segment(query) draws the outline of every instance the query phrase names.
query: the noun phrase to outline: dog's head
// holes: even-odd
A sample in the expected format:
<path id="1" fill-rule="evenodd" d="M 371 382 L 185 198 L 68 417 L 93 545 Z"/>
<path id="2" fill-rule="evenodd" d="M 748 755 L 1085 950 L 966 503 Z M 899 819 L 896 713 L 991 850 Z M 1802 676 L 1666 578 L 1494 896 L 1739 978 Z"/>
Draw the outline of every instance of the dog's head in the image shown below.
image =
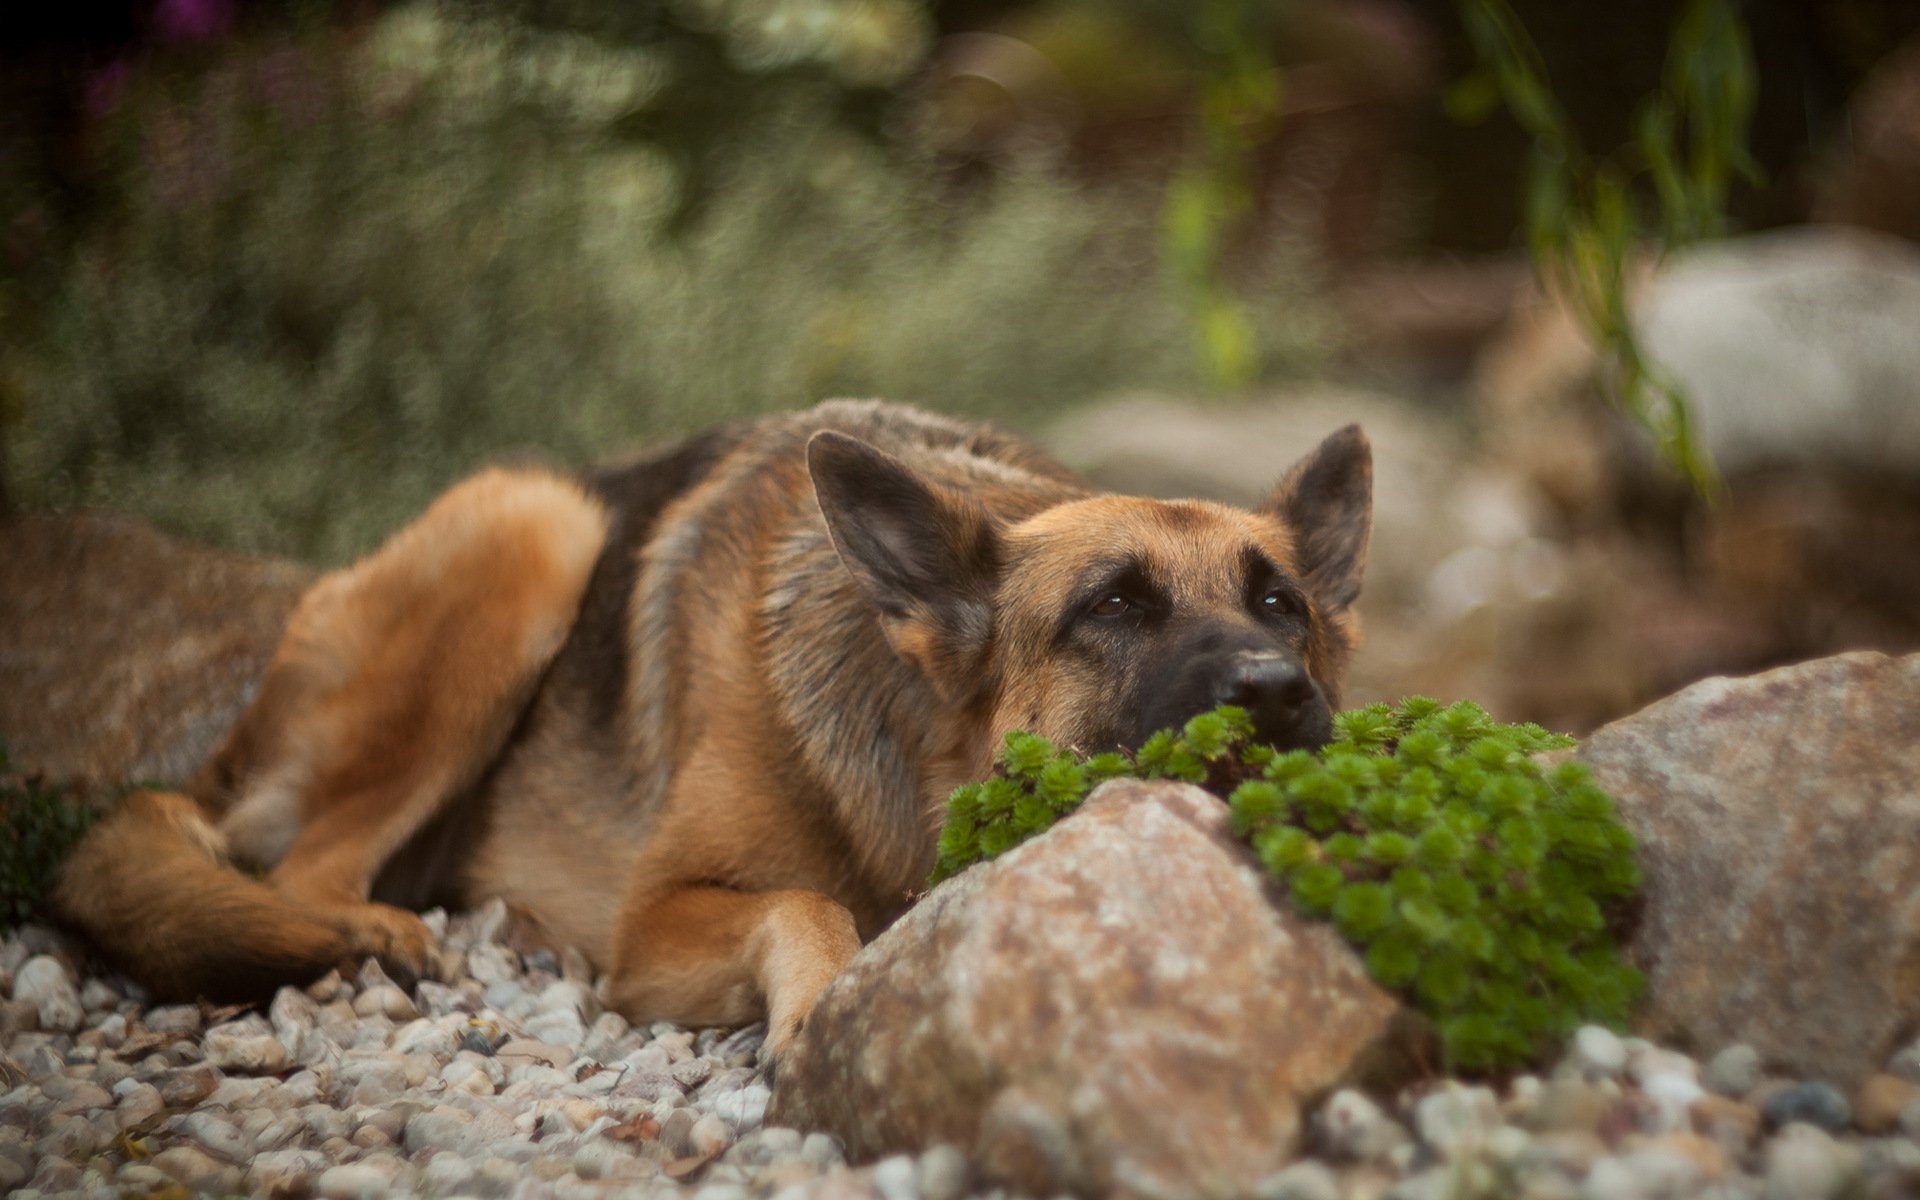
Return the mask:
<path id="1" fill-rule="evenodd" d="M 1371 454 L 1363 432 L 1351 425 L 1333 434 L 1284 474 L 1264 503 L 1252 511 L 1201 501 L 1166 502 L 1107 494 L 1071 499 L 1020 517 L 997 516 L 994 490 L 945 487 L 859 440 L 828 432 L 814 437 L 808 459 L 822 512 L 840 557 L 876 608 L 885 637 L 949 699 L 980 715 L 991 746 L 1006 729 L 1027 729 L 1084 751 L 1138 745 L 1147 735 L 1227 702 L 1249 710 L 1261 739 L 1286 748 L 1323 745 L 1356 629 L 1351 607 L 1359 591 L 1371 524 Z"/>

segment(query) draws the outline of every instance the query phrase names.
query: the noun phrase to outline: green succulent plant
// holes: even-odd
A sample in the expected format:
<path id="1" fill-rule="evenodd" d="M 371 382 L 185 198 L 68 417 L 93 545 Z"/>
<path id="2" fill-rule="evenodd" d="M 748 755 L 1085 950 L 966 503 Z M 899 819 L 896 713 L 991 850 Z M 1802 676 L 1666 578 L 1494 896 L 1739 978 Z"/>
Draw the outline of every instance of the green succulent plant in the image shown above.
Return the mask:
<path id="1" fill-rule="evenodd" d="M 1317 752 L 1285 751 L 1255 743 L 1248 714 L 1230 706 L 1194 717 L 1181 731 L 1161 731 L 1131 754 L 1076 755 L 1030 733 L 1009 733 L 994 777 L 963 786 L 951 794 L 933 879 L 935 883 L 1035 836 L 1081 803 L 1094 785 L 1112 778 L 1176 779 L 1200 785 L 1227 799 L 1234 829 L 1307 916 L 1329 920 L 1361 954 L 1374 980 L 1401 993 L 1434 1022 L 1447 1066 L 1465 1071 L 1511 1068 L 1535 1061 L 1583 1023 L 1623 1024 L 1644 980 L 1619 954 L 1616 929 L 1639 882 L 1634 839 L 1584 765 L 1570 760 L 1544 767 L 1535 755 L 1575 744 L 1536 725 L 1495 723 L 1478 705 L 1413 697 L 1338 714 L 1333 742 Z"/>

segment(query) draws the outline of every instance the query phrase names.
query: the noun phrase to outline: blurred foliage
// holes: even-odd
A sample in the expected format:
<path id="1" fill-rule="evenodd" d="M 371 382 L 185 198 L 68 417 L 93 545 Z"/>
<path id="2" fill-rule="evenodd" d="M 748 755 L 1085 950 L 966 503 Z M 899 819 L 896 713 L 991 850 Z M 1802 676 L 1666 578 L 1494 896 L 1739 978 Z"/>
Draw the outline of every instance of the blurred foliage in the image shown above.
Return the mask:
<path id="1" fill-rule="evenodd" d="M 22 776 L 12 773 L 6 748 L 0 745 L 0 928 L 9 928 L 40 915 L 41 904 L 52 885 L 56 871 L 96 818 L 96 810 L 73 795 L 67 786 L 50 784 L 36 776 Z"/>
<path id="2" fill-rule="evenodd" d="M 1198 388 L 1186 306 L 1155 269 L 1157 196 L 1122 182 L 1090 192 L 1033 162 L 960 187 L 845 120 L 846 80 L 798 70 L 741 92 L 708 131 L 697 173 L 659 131 L 683 123 L 655 109 L 686 92 L 681 44 L 597 36 L 468 9 L 397 7 L 349 35 L 329 27 L 233 37 L 208 56 L 137 61 L 103 87 L 84 147 L 102 201 L 40 279 L 16 279 L 0 304 L 26 315 L 0 352 L 0 389 L 25 403 L 7 448 L 20 501 L 39 506 L 110 503 L 197 537 L 335 562 L 366 549 L 464 469 L 521 449 L 580 463 L 652 437 L 836 394 L 877 394 L 959 412 L 1031 420 L 1112 388 Z M 1262 284 L 1247 305 L 1248 354 L 1275 372 L 1311 362 L 1323 331 L 1279 257 L 1235 267 Z M 884 77 L 855 40 L 813 39 L 821 69 Z M 804 9 L 696 4 L 720 29 L 748 14 Z M 867 17 L 881 8 L 825 4 Z"/>
<path id="3" fill-rule="evenodd" d="M 1604 158 L 1588 154 L 1548 84 L 1544 62 L 1506 0 L 1462 0 L 1462 18 L 1482 66 L 1450 92 L 1448 105 L 1461 120 L 1478 120 L 1501 100 L 1534 141 L 1528 172 L 1527 234 L 1536 269 L 1550 290 L 1568 304 L 1591 338 L 1613 360 L 1615 401 L 1652 433 L 1663 455 L 1703 496 L 1714 498 L 1723 485 L 1691 425 L 1686 397 L 1677 382 L 1645 354 L 1632 324 L 1626 289 L 1634 260 L 1649 243 L 1669 249 L 1721 232 L 1728 193 L 1735 176 L 1754 179 L 1758 172 L 1745 147 L 1758 84 L 1747 33 L 1729 0 L 1689 0 L 1673 29 L 1662 85 L 1644 100 L 1634 119 L 1634 140 Z"/>
<path id="4" fill-rule="evenodd" d="M 1192 43 L 1200 53 L 1198 153 L 1170 179 L 1164 204 L 1163 254 L 1171 275 L 1189 302 L 1203 368 L 1217 387 L 1242 388 L 1259 373 L 1258 343 L 1251 319 L 1228 282 L 1225 259 L 1234 227 L 1254 209 L 1252 160 L 1255 151 L 1278 130 L 1284 78 L 1272 59 L 1270 22 L 1275 6 L 1265 0 L 1203 0 L 1191 7 Z"/>

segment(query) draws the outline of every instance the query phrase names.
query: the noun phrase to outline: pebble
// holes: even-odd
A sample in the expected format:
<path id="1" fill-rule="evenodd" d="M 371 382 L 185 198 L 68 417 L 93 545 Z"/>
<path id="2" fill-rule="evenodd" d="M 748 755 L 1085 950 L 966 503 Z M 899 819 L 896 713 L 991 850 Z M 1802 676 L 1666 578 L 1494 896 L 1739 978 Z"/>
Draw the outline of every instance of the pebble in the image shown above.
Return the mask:
<path id="1" fill-rule="evenodd" d="M 1313 1128 L 1318 1146 L 1336 1159 L 1354 1162 L 1381 1162 L 1395 1149 L 1411 1140 L 1405 1129 L 1395 1121 L 1375 1102 L 1363 1093 L 1352 1089 L 1343 1089 L 1333 1094 L 1320 1108 L 1314 1117 Z"/>
<path id="2" fill-rule="evenodd" d="M 1493 1092 L 1487 1088 L 1450 1085 L 1419 1100 L 1414 1107 L 1414 1125 L 1421 1141 L 1445 1159 L 1451 1159 L 1483 1140 L 1500 1122 L 1498 1102 Z"/>
<path id="3" fill-rule="evenodd" d="M 1690 1157 L 1663 1148 L 1648 1148 L 1601 1159 L 1592 1166 L 1580 1194 L 1586 1200 L 1677 1200 L 1695 1195 L 1704 1177 L 1702 1170 Z"/>
<path id="4" fill-rule="evenodd" d="M 969 1165 L 963 1152 L 951 1144 L 939 1143 L 925 1151 L 918 1160 L 916 1180 L 922 1200 L 959 1200 L 966 1193 L 969 1176 Z M 797 1131 L 779 1130 L 782 1134 L 791 1134 L 791 1147 L 785 1152 L 790 1153 L 802 1144 Z M 762 1137 L 776 1130 L 762 1130 Z"/>
<path id="5" fill-rule="evenodd" d="M 1736 1043 L 1723 1048 L 1712 1057 L 1707 1066 L 1704 1079 L 1707 1089 L 1722 1096 L 1742 1098 L 1750 1094 L 1761 1080 L 1761 1059 L 1755 1048 L 1743 1043 Z"/>
<path id="6" fill-rule="evenodd" d="M 1881 1073 L 1870 1077 L 1860 1085 L 1852 1101 L 1853 1122 L 1863 1133 L 1884 1134 L 1900 1125 L 1902 1111 L 1920 1097 L 1920 1085 L 1892 1073 Z"/>
<path id="7" fill-rule="evenodd" d="M 336 1197 L 424 1195 L 496 1200 L 740 1200 L 744 1197 L 952 1200 L 985 1194 L 964 1151 L 945 1145 L 852 1169 L 836 1138 L 765 1124 L 771 1090 L 756 1061 L 764 1030 L 692 1031 L 661 1022 L 637 1028 L 602 1010 L 578 954 L 519 956 L 488 935 L 484 915 L 444 918 L 444 979 L 404 991 L 375 966 L 278 992 L 264 1012 L 240 1014 L 187 1004 L 146 1008 L 105 979 L 73 979 L 60 944 L 0 936 L 0 963 L 14 959 L 8 994 L 63 981 L 84 1012 L 72 1029 L 43 1028 L 37 1000 L 0 1002 L 9 1089 L 0 1092 L 0 1194 L 30 1188 L 96 1198 L 168 1192 Z M 1399 1097 L 1340 1089 L 1306 1114 L 1308 1156 L 1269 1175 L 1253 1193 L 1271 1200 L 1450 1200 L 1467 1195 L 1539 1200 L 1830 1200 L 1906 1196 L 1920 1191 L 1920 1089 L 1895 1060 L 1848 1099 L 1820 1081 L 1762 1078 L 1758 1054 L 1732 1046 L 1703 1065 L 1654 1043 L 1592 1027 L 1577 1031 L 1549 1076 L 1520 1075 L 1494 1088 L 1447 1082 Z"/>
<path id="8" fill-rule="evenodd" d="M 12 999 L 16 1002 L 33 1005 L 39 1029 L 52 1031 L 73 1031 L 79 1029 L 86 1014 L 80 994 L 66 968 L 58 959 L 48 955 L 39 955 L 26 959 L 14 973 Z"/>
<path id="9" fill-rule="evenodd" d="M 1916 1040 L 1895 1053 L 1890 1059 L 1887 1065 L 1887 1073 L 1898 1076 L 1916 1084 L 1920 1084 L 1920 1040 Z"/>
<path id="10" fill-rule="evenodd" d="M 211 1154 L 232 1163 L 243 1163 L 253 1150 L 253 1142 L 231 1123 L 207 1111 L 196 1111 L 179 1118 L 178 1127 L 180 1132 Z"/>
<path id="11" fill-rule="evenodd" d="M 1570 1049 L 1570 1061 L 1589 1076 L 1610 1077 L 1619 1073 L 1627 1064 L 1627 1048 L 1617 1034 L 1601 1026 L 1589 1025 L 1582 1027 L 1575 1032 Z"/>
<path id="12" fill-rule="evenodd" d="M 209 1065 L 222 1070 L 252 1073 L 270 1073 L 286 1069 L 291 1060 L 285 1047 L 266 1022 L 256 1016 L 209 1028 L 204 1035 L 205 1058 Z"/>
<path id="13" fill-rule="evenodd" d="M 1290 1165 L 1259 1183 L 1255 1193 L 1257 1200 L 1341 1200 L 1340 1182 L 1331 1169 L 1323 1163 L 1305 1160 Z"/>
<path id="14" fill-rule="evenodd" d="M 1828 1200 L 1839 1195 L 1848 1180 L 1846 1160 L 1825 1130 L 1809 1125 L 1788 1125 L 1767 1148 L 1765 1156 L 1765 1200 Z"/>
<path id="15" fill-rule="evenodd" d="M 1753 1106 L 1719 1095 L 1708 1093 L 1694 1102 L 1690 1110 L 1691 1125 L 1695 1131 L 1722 1144 L 1743 1148 L 1754 1140 L 1761 1128 L 1762 1114 Z"/>
<path id="16" fill-rule="evenodd" d="M 144 1018 L 144 1025 L 152 1032 L 165 1034 L 194 1035 L 201 1031 L 203 1024 L 199 1007 L 192 1005 L 172 1005 L 149 1009 Z"/>
<path id="17" fill-rule="evenodd" d="M 1641 1084 L 1642 1095 L 1650 1102 L 1650 1107 L 1641 1124 L 1647 1133 L 1661 1134 L 1678 1132 L 1691 1129 L 1691 1108 L 1708 1094 L 1689 1075 L 1674 1073 L 1661 1073 L 1648 1076 Z"/>
<path id="18" fill-rule="evenodd" d="M 381 1167 L 364 1164 L 344 1164 L 328 1168 L 319 1175 L 315 1185 L 316 1194 L 329 1200 L 358 1200 L 383 1194 L 392 1181 L 392 1175 Z"/>
<path id="19" fill-rule="evenodd" d="M 154 1167 L 189 1190 L 203 1192 L 233 1191 L 242 1174 L 233 1167 L 217 1160 L 196 1147 L 182 1145 L 166 1149 L 150 1160 Z"/>
<path id="20" fill-rule="evenodd" d="M 1845 1096 L 1829 1084 L 1809 1080 L 1775 1092 L 1765 1100 L 1762 1110 L 1769 1124 L 1780 1128 L 1795 1123 L 1809 1124 L 1830 1132 L 1844 1131 L 1851 1122 L 1851 1107 Z"/>

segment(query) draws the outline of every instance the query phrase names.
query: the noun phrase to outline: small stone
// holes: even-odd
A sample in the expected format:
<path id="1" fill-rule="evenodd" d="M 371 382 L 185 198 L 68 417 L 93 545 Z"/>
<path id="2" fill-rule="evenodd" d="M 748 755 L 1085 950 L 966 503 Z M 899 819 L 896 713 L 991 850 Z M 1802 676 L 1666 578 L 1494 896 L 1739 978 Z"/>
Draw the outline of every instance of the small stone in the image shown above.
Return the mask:
<path id="1" fill-rule="evenodd" d="M 67 1092 L 64 1098 L 60 1099 L 54 1111 L 60 1114 L 77 1114 L 113 1106 L 114 1098 L 107 1090 L 91 1082 L 77 1081 Z"/>
<path id="2" fill-rule="evenodd" d="M 1700 1074 L 1699 1064 L 1687 1055 L 1633 1038 L 1633 1045 L 1628 1049 L 1627 1074 L 1633 1082 L 1643 1084 L 1649 1079 L 1661 1075 L 1679 1076 L 1697 1082 Z"/>
<path id="3" fill-rule="evenodd" d="M 361 1200 L 382 1195 L 392 1181 L 392 1175 L 378 1166 L 366 1163 L 333 1166 L 321 1173 L 315 1184 L 317 1194 L 330 1200 Z"/>
<path id="4" fill-rule="evenodd" d="M 1690 1111 L 1693 1105 L 1708 1094 L 1693 1079 L 1684 1075 L 1662 1073 L 1649 1076 L 1642 1084 L 1642 1094 L 1652 1105 L 1641 1122 L 1644 1132 L 1656 1134 L 1674 1133 L 1691 1129 Z"/>
<path id="5" fill-rule="evenodd" d="M 1570 1049 L 1570 1060 L 1590 1077 L 1611 1077 L 1618 1074 L 1627 1064 L 1627 1050 L 1619 1036 L 1612 1031 L 1597 1025 L 1587 1025 L 1578 1029 L 1574 1035 Z"/>
<path id="6" fill-rule="evenodd" d="M 1556 1079 L 1546 1083 L 1525 1122 L 1526 1127 L 1537 1132 L 1557 1131 L 1590 1133 L 1598 1129 L 1617 1099 L 1619 1089 L 1611 1083 L 1598 1085 L 1578 1079 Z"/>
<path id="7" fill-rule="evenodd" d="M 939 1143 L 926 1150 L 918 1159 L 917 1184 L 923 1200 L 959 1200 L 966 1193 L 970 1174 L 966 1157 L 955 1145 Z M 802 1144 L 796 1133 L 793 1146 L 781 1156 L 790 1157 Z M 779 1132 L 786 1133 L 794 1131 L 767 1129 L 760 1132 L 763 1137 Z"/>
<path id="8" fill-rule="evenodd" d="M 194 1005 L 172 1005 L 149 1009 L 142 1021 L 149 1030 L 155 1033 L 175 1035 L 192 1035 L 200 1033 L 203 1023 L 199 1007 Z"/>
<path id="9" fill-rule="evenodd" d="M 526 1032 L 532 1037 L 546 1043 L 571 1049 L 579 1047 L 584 1041 L 587 1035 L 586 1027 L 579 1014 L 571 1010 L 541 1012 L 525 1021 Z"/>
<path id="10" fill-rule="evenodd" d="M 888 1156 L 872 1166 L 871 1182 L 883 1200 L 919 1200 L 916 1177 L 913 1160 L 904 1154 Z"/>
<path id="11" fill-rule="evenodd" d="M 99 1150 L 108 1141 L 107 1137 L 86 1118 L 78 1115 L 54 1117 L 47 1126 L 47 1131 L 34 1143 L 36 1152 L 43 1157 L 55 1157 L 73 1161 L 83 1160 Z"/>
<path id="12" fill-rule="evenodd" d="M 116 1120 L 119 1130 L 123 1131 L 159 1115 L 166 1108 L 159 1090 L 149 1084 L 129 1080 L 131 1086 L 121 1093 L 116 1108 Z"/>
<path id="13" fill-rule="evenodd" d="M 15 972 L 12 993 L 13 1001 L 34 1004 L 39 1027 L 48 1030 L 71 1032 L 80 1028 L 86 1014 L 80 994 L 66 968 L 59 960 L 47 954 L 27 959 Z"/>
<path id="14" fill-rule="evenodd" d="M 697 1155 L 718 1154 L 732 1145 L 736 1137 L 734 1128 L 719 1116 L 708 1114 L 698 1118 L 689 1130 L 688 1139 Z"/>
<path id="15" fill-rule="evenodd" d="M 245 1181 L 249 1192 L 256 1195 L 282 1195 L 310 1190 L 304 1184 L 327 1168 L 327 1159 L 316 1151 L 293 1149 L 278 1149 L 258 1153 L 248 1165 Z"/>
<path id="16" fill-rule="evenodd" d="M 1639 1147 L 1640 1151 L 1673 1154 L 1690 1160 L 1707 1180 L 1717 1180 L 1728 1172 L 1731 1166 L 1731 1159 L 1725 1148 L 1712 1139 L 1690 1132 L 1677 1132 L 1650 1139 Z"/>
<path id="17" fill-rule="evenodd" d="M 406 1122 L 402 1142 L 408 1153 L 417 1153 L 423 1150 L 448 1150 L 464 1154 L 473 1148 L 471 1134 L 474 1122 L 470 1114 L 455 1108 L 443 1106 L 418 1113 Z"/>
<path id="18" fill-rule="evenodd" d="M 1326 1152 L 1339 1159 L 1356 1162 L 1380 1162 L 1397 1147 L 1410 1141 L 1410 1135 L 1365 1094 L 1354 1089 L 1344 1089 L 1335 1093 L 1320 1108 L 1314 1117 L 1313 1128 L 1317 1142 Z"/>
<path id="19" fill-rule="evenodd" d="M 454 1154 L 438 1154 L 427 1163 L 424 1173 L 425 1190 L 435 1194 L 446 1195 L 458 1194 L 474 1178 L 474 1167 Z"/>
<path id="20" fill-rule="evenodd" d="M 1304 1160 L 1292 1164 L 1259 1183 L 1254 1194 L 1260 1200 L 1340 1200 L 1340 1190 L 1338 1181 L 1331 1169 L 1321 1163 L 1310 1160 Z"/>
<path id="21" fill-rule="evenodd" d="M 269 1022 L 273 1031 L 291 1051 L 299 1045 L 301 1035 L 318 1024 L 319 1007 L 307 992 L 291 987 L 282 987 L 277 991 L 268 1011 Z"/>
<path id="22" fill-rule="evenodd" d="M 1920 1040 L 1916 1040 L 1892 1055 L 1886 1066 L 1886 1072 L 1920 1085 Z"/>
<path id="23" fill-rule="evenodd" d="M 771 1097 L 770 1089 L 763 1083 L 756 1082 L 718 1096 L 713 1101 L 712 1112 L 737 1130 L 748 1131 L 759 1127 L 763 1122 Z"/>
<path id="24" fill-rule="evenodd" d="M 1470 1146 L 1477 1144 L 1500 1123 L 1498 1102 L 1493 1092 L 1485 1087 L 1450 1086 L 1420 1099 L 1414 1107 L 1414 1123 L 1421 1140 L 1445 1159 L 1452 1159 Z"/>
<path id="25" fill-rule="evenodd" d="M 1736 1099 L 1745 1097 L 1757 1086 L 1761 1077 L 1761 1060 L 1758 1051 L 1752 1046 L 1742 1043 L 1735 1043 L 1724 1048 L 1714 1055 L 1707 1065 L 1704 1082 L 1709 1091 Z"/>
<path id="26" fill-rule="evenodd" d="M 90 1013 L 106 1012 L 116 1009 L 123 999 L 119 991 L 104 981 L 96 979 L 88 979 L 81 985 L 80 996 L 83 1007 Z"/>
<path id="27" fill-rule="evenodd" d="M 1852 1103 L 1854 1124 L 1863 1132 L 1876 1135 L 1890 1132 L 1899 1125 L 1901 1111 L 1920 1096 L 1920 1086 L 1897 1075 L 1882 1073 L 1869 1077 L 1857 1091 Z"/>
<path id="28" fill-rule="evenodd" d="M 1839 1195 L 1848 1178 L 1847 1162 L 1838 1147 L 1824 1130 L 1808 1124 L 1788 1125 L 1767 1147 L 1765 1154 L 1765 1200 L 1830 1200 Z"/>
<path id="29" fill-rule="evenodd" d="M 221 1162 L 193 1146 L 175 1146 L 160 1152 L 151 1160 L 151 1164 L 189 1190 L 213 1193 L 237 1191 L 243 1173 L 236 1168 Z"/>
<path id="30" fill-rule="evenodd" d="M 222 1034 L 221 1026 L 208 1031 L 204 1044 L 207 1063 L 222 1070 L 249 1073 L 271 1073 L 285 1070 L 290 1064 L 290 1057 L 279 1039 L 271 1035 Z"/>
<path id="31" fill-rule="evenodd" d="M 111 1048 L 117 1048 L 123 1044 L 128 1030 L 128 1018 L 123 1014 L 116 1012 L 106 1016 L 87 1034 L 82 1034 L 83 1038 L 91 1036 L 97 1039 L 99 1044 Z"/>
<path id="32" fill-rule="evenodd" d="M 383 1015 L 394 1021 L 411 1021 L 419 1016 L 417 1008 L 401 989 L 391 983 L 386 983 L 364 988 L 354 999 L 352 1004 L 355 1015 L 364 1016 Z"/>
<path id="33" fill-rule="evenodd" d="M 73 1192 L 79 1187 L 82 1173 L 80 1167 L 72 1163 L 49 1157 L 41 1160 L 29 1183 L 29 1189 L 45 1194 L 60 1194 Z"/>
<path id="34" fill-rule="evenodd" d="M 180 1131 L 214 1156 L 236 1164 L 244 1162 L 253 1151 L 251 1140 L 232 1124 L 206 1111 L 196 1111 L 179 1118 Z"/>
<path id="35" fill-rule="evenodd" d="M 845 1151 L 839 1139 L 830 1134 L 817 1131 L 806 1135 L 800 1151 L 800 1156 L 802 1160 L 824 1171 L 846 1163 Z M 661 1140 L 665 1140 L 664 1126 Z"/>
<path id="36" fill-rule="evenodd" d="M 309 1104 L 298 1110 L 297 1114 L 306 1126 L 313 1142 L 320 1143 L 335 1139 L 343 1141 L 352 1130 L 352 1121 L 348 1114 L 326 1104 Z"/>
<path id="37" fill-rule="evenodd" d="M 330 969 L 327 973 L 307 986 L 305 993 L 318 1004 L 324 1005 L 339 999 L 351 998 L 353 987 L 345 981 L 338 970 Z"/>
<path id="38" fill-rule="evenodd" d="M 219 1083 L 219 1074 L 209 1066 L 194 1066 L 170 1072 L 156 1085 L 163 1103 L 170 1108 L 189 1108 L 199 1103 L 209 1095 Z"/>
<path id="39" fill-rule="evenodd" d="M 1580 1194 L 1584 1200 L 1645 1200 L 1650 1197 L 1687 1197 L 1695 1195 L 1704 1176 L 1700 1169 L 1689 1157 L 1664 1150 L 1642 1149 L 1608 1157 L 1596 1162 L 1586 1178 Z"/>
<path id="40" fill-rule="evenodd" d="M 519 960 L 512 950 L 495 942 L 482 941 L 472 947 L 467 953 L 467 969 L 469 974 L 483 985 L 506 983 L 518 983 L 522 974 Z"/>
<path id="41" fill-rule="evenodd" d="M 459 1049 L 459 1031 L 453 1025 L 427 1018 L 421 1018 L 411 1022 L 395 1031 L 391 1044 L 393 1051 L 402 1054 L 424 1054 L 439 1059 L 450 1059 Z"/>
<path id="42" fill-rule="evenodd" d="M 1713 1138 L 1723 1146 L 1737 1151 L 1750 1145 L 1758 1135 L 1762 1124 L 1762 1115 L 1757 1108 L 1725 1096 L 1709 1093 L 1696 1100 L 1689 1111 L 1694 1132 Z"/>
<path id="43" fill-rule="evenodd" d="M 1831 1133 L 1845 1130 L 1851 1122 L 1851 1109 L 1846 1097 L 1829 1084 L 1818 1082 L 1804 1082 L 1776 1092 L 1765 1101 L 1763 1112 L 1769 1124 L 1780 1127 L 1798 1122 L 1816 1126 Z"/>

